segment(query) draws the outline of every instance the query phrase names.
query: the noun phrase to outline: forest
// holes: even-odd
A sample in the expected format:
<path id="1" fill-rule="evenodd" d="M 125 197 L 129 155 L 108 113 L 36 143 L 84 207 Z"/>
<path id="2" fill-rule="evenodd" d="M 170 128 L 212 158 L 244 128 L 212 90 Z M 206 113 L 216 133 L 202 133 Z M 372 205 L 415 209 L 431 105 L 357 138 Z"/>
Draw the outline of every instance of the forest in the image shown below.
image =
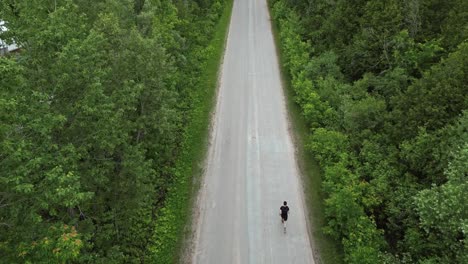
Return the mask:
<path id="1" fill-rule="evenodd" d="M 0 39 L 18 44 L 22 49 L 19 53 L 0 57 L 0 263 L 168 263 L 173 261 L 188 199 L 180 199 L 179 209 L 168 209 L 167 197 L 177 195 L 178 189 L 173 186 L 182 173 L 180 158 L 190 151 L 190 139 L 187 132 L 191 122 L 205 123 L 199 119 L 200 106 L 207 105 L 206 90 L 216 88 L 201 85 L 205 69 L 215 53 L 211 42 L 228 0 L 1 0 L 0 5 L 0 20 L 5 21 L 8 30 L 0 32 Z M 180 209 L 178 227 L 174 221 L 159 223 L 166 211 Z M 161 244 L 171 249 L 161 252 Z"/>
<path id="2" fill-rule="evenodd" d="M 308 152 L 319 162 L 323 176 L 321 188 L 325 194 L 326 233 L 341 245 L 344 262 L 360 264 L 389 263 L 468 263 L 468 195 L 468 0 L 407 0 L 403 1 L 357 0 L 270 0 L 272 16 L 279 30 L 280 51 L 294 94 L 294 100 L 298 104 L 310 130 L 306 145 Z"/>

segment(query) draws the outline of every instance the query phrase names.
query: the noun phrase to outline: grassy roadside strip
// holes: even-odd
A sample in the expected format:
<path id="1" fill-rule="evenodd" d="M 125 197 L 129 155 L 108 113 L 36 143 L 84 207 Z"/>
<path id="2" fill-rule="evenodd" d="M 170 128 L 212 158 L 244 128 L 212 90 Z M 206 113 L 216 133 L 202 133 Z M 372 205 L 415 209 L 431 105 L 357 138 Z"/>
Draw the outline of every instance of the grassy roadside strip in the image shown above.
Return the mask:
<path id="1" fill-rule="evenodd" d="M 276 45 L 276 48 L 280 63 L 280 70 L 288 111 L 288 116 L 292 126 L 292 134 L 296 150 L 296 156 L 303 183 L 310 230 L 310 238 L 314 246 L 314 259 L 318 255 L 321 260 L 317 263 L 334 264 L 338 264 L 343 263 L 343 253 L 339 241 L 335 241 L 322 231 L 326 224 L 325 214 L 324 195 L 321 189 L 322 180 L 321 178 L 322 174 L 318 162 L 305 150 L 306 140 L 308 138 L 310 131 L 302 114 L 301 108 L 294 100 L 295 92 L 292 86 L 290 72 L 284 61 L 283 50 L 284 48 L 280 38 L 278 21 L 274 20 L 272 15 L 272 1 L 268 0 L 269 6 L 270 16 L 272 20 L 272 29 Z"/>
<path id="2" fill-rule="evenodd" d="M 191 223 L 191 208 L 196 192 L 197 186 L 194 186 L 194 177 L 200 177 L 200 173 L 199 165 L 206 157 L 210 124 L 211 120 L 211 113 L 215 103 L 215 98 L 218 82 L 218 74 L 221 63 L 228 31 L 233 3 L 233 0 L 226 0 L 223 12 L 217 24 L 213 38 L 208 46 L 205 50 L 207 57 L 206 63 L 198 84 L 197 92 L 193 97 L 195 107 L 191 114 L 190 122 L 184 134 L 181 155 L 176 163 L 175 170 L 175 177 L 173 185 L 169 188 L 168 195 L 164 208 L 161 209 L 161 214 L 155 224 L 154 233 L 150 250 L 149 262 L 154 263 L 176 263 L 180 258 L 182 251 L 184 232 L 185 227 Z"/>

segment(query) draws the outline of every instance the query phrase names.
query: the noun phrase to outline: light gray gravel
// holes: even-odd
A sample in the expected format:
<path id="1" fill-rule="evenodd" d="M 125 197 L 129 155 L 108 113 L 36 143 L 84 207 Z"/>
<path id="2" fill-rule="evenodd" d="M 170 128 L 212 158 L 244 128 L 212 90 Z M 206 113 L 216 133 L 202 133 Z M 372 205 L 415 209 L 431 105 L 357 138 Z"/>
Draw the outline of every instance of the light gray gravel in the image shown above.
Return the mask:
<path id="1" fill-rule="evenodd" d="M 196 222 L 192 262 L 205 264 L 252 263 L 250 264 L 269 263 L 289 264 L 294 263 L 314 263 L 308 233 L 301 185 L 295 158 L 295 152 L 288 126 L 286 107 L 280 79 L 278 61 L 275 50 L 266 0 L 235 0 L 222 72 L 218 98 L 206 171 L 198 200 L 198 207 L 199 216 Z M 290 211 L 287 234 L 283 233 L 279 212 L 283 200 L 289 201 Z"/>

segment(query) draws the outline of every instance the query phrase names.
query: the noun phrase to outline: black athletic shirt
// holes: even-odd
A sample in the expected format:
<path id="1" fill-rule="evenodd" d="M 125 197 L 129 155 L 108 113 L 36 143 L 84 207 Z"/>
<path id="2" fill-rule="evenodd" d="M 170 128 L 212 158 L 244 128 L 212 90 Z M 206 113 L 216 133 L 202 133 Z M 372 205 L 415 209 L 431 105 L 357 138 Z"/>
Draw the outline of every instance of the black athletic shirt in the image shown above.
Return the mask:
<path id="1" fill-rule="evenodd" d="M 282 215 L 286 215 L 286 216 L 288 215 L 289 207 L 287 206 L 282 206 L 280 207 L 281 213 Z"/>

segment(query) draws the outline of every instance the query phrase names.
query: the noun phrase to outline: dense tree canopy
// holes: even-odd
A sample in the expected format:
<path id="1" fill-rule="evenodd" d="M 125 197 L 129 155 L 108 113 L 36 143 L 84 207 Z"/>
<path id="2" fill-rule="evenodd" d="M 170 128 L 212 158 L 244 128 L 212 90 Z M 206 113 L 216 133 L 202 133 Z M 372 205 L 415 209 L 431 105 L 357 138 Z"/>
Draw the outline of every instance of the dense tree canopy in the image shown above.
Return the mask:
<path id="1" fill-rule="evenodd" d="M 0 19 L 7 22 L 8 31 L 0 33 L 0 38 L 18 43 L 23 51 L 17 55 L 0 58 L 0 250 L 3 263 L 65 263 L 70 261 L 96 263 L 141 263 L 145 258 L 152 235 L 153 222 L 158 216 L 174 175 L 174 164 L 180 152 L 180 140 L 193 104 L 190 98 L 206 58 L 202 52 L 210 39 L 224 2 L 216 0 L 191 1 L 129 0 L 77 0 L 55 1 L 46 0 L 20 1 L 6 0 L 0 2 Z"/>
<path id="2" fill-rule="evenodd" d="M 282 53 L 296 94 L 296 98 L 311 129 L 311 135 L 307 147 L 320 163 L 324 174 L 323 188 L 327 195 L 325 203 L 328 220 L 326 232 L 342 242 L 346 263 L 467 263 L 468 259 L 466 239 L 468 218 L 466 143 L 468 139 L 466 118 L 468 103 L 468 32 L 467 1 L 411 0 L 406 1 L 348 0 L 327 1 L 319 0 L 272 0 L 273 15 L 279 26 Z"/>

